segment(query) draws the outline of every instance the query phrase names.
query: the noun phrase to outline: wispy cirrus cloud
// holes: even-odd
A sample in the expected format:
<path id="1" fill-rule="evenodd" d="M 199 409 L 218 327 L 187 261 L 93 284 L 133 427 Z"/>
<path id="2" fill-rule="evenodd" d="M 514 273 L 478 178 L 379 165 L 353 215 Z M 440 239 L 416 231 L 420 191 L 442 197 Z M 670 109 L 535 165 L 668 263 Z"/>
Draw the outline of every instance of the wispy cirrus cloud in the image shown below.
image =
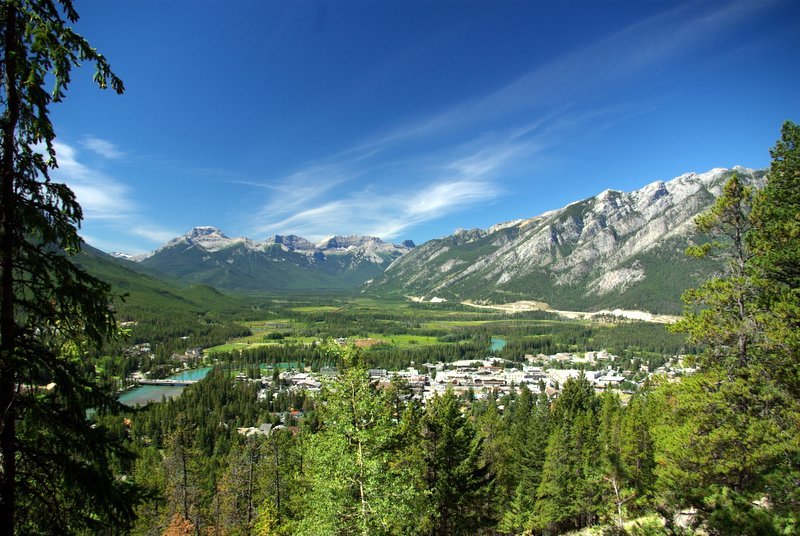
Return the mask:
<path id="1" fill-rule="evenodd" d="M 258 184 L 263 188 L 270 191 L 270 198 L 261 213 L 267 215 L 303 210 L 309 203 L 313 203 L 333 191 L 356 179 L 360 172 L 348 169 L 348 166 L 333 163 L 313 165 L 279 180 Z"/>
<path id="2" fill-rule="evenodd" d="M 55 149 L 58 168 L 51 173 L 53 180 L 64 182 L 72 189 L 83 211 L 84 221 L 84 229 L 90 229 L 83 237 L 88 243 L 107 251 L 124 250 L 130 253 L 143 253 L 147 249 L 140 247 L 131 248 L 130 243 L 140 242 L 142 237 L 155 246 L 179 234 L 173 231 L 150 225 L 143 224 L 142 207 L 135 201 L 132 189 L 126 184 L 87 162 L 77 145 L 72 145 L 62 141 L 58 141 L 53 144 Z M 116 148 L 112 143 L 107 145 L 100 144 L 101 150 L 96 147 L 91 150 L 104 158 L 113 159 L 121 157 L 124 153 Z M 114 241 L 99 236 L 115 236 Z"/>
<path id="3" fill-rule="evenodd" d="M 279 221 L 270 222 L 259 229 L 262 234 L 280 233 L 300 235 L 312 240 L 319 240 L 337 231 L 375 236 L 389 239 L 394 238 L 415 225 L 455 212 L 478 202 L 495 198 L 500 193 L 494 183 L 477 181 L 453 181 L 434 184 L 409 196 L 396 191 L 380 193 L 361 191 L 353 193 L 345 198 L 324 203 L 299 212 Z"/>
<path id="4" fill-rule="evenodd" d="M 129 232 L 133 235 L 144 238 L 153 243 L 158 244 L 162 244 L 178 236 L 177 232 L 170 230 L 152 226 L 147 226 L 137 225 L 130 228 Z"/>
<path id="5" fill-rule="evenodd" d="M 125 153 L 122 151 L 114 144 L 110 141 L 90 136 L 83 139 L 81 143 L 84 147 L 107 159 L 115 160 L 124 157 Z"/>
<path id="6" fill-rule="evenodd" d="M 354 148 L 352 152 L 374 152 L 408 140 L 440 135 L 445 132 L 461 131 L 480 124 L 492 125 L 499 120 L 507 120 L 509 116 L 528 120 L 584 106 L 608 87 L 623 87 L 628 81 L 678 58 L 691 54 L 694 49 L 720 36 L 731 33 L 734 28 L 746 22 L 753 13 L 763 9 L 777 0 L 739 0 L 722 4 L 710 4 L 700 1 L 683 4 L 644 20 L 635 23 L 589 45 L 541 64 L 494 90 L 459 103 L 436 114 L 407 123 Z"/>
<path id="7" fill-rule="evenodd" d="M 371 234 L 392 239 L 416 226 L 506 194 L 499 181 L 503 174 L 521 165 L 531 165 L 536 156 L 580 135 L 595 135 L 623 117 L 652 110 L 663 96 L 651 95 L 648 101 L 631 102 L 622 97 L 612 97 L 631 80 L 659 69 L 665 63 L 678 59 L 745 22 L 751 14 L 766 4 L 755 0 L 741 0 L 721 5 L 699 2 L 674 8 L 624 28 L 589 45 L 539 65 L 487 93 L 470 98 L 438 112 L 392 127 L 323 161 L 300 169 L 288 177 L 258 185 L 268 190 L 266 201 L 254 213 L 251 224 L 260 233 L 298 234 L 314 239 L 333 232 Z M 604 102 L 598 102 L 598 94 L 606 95 Z"/>
<path id="8" fill-rule="evenodd" d="M 131 197 L 129 188 L 124 184 L 85 164 L 78 159 L 78 152 L 76 148 L 63 142 L 54 142 L 58 166 L 55 176 L 69 185 L 75 193 L 84 213 L 85 218 L 96 220 L 117 220 L 130 218 L 135 211 L 135 205 Z"/>
<path id="9" fill-rule="evenodd" d="M 326 172 L 294 174 L 288 181 L 268 186 L 286 193 L 286 197 L 271 197 L 257 215 L 254 224 L 258 235 L 279 234 L 296 234 L 316 241 L 332 233 L 373 235 L 385 238 L 395 238 L 412 227 L 496 198 L 503 192 L 495 181 L 496 175 L 519 149 L 512 143 L 505 142 L 491 147 L 482 147 L 472 152 L 441 161 L 437 158 L 422 158 L 403 161 L 380 171 L 390 174 L 394 179 L 366 183 L 358 187 L 344 186 L 353 176 L 336 167 L 315 166 L 314 170 Z M 421 175 L 421 180 L 405 179 L 406 172 Z M 368 174 L 375 169 L 365 169 L 361 174 Z"/>

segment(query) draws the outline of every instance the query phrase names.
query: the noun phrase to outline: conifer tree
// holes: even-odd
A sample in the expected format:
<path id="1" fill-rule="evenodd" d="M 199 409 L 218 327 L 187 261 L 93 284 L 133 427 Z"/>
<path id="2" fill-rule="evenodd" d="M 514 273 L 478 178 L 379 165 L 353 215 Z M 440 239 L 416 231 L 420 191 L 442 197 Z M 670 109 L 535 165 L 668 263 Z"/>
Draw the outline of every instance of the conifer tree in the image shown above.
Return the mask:
<path id="1" fill-rule="evenodd" d="M 794 440 L 782 454 L 779 469 L 773 472 L 768 480 L 769 487 L 775 491 L 771 496 L 774 510 L 784 523 L 800 527 L 800 425 L 800 126 L 788 120 L 782 126 L 781 137 L 770 151 L 772 161 L 766 186 L 757 196 L 752 217 L 754 225 L 749 242 L 754 254 L 754 263 L 759 272 L 761 314 L 760 319 L 763 332 L 759 370 L 761 378 L 766 378 L 779 389 L 784 403 L 771 409 L 770 416 Z"/>
<path id="2" fill-rule="evenodd" d="M 621 419 L 619 440 L 620 444 L 620 461 L 624 470 L 627 484 L 633 495 L 626 505 L 628 509 L 634 509 L 641 512 L 649 506 L 652 495 L 652 488 L 654 481 L 654 447 L 651 433 L 652 419 L 649 402 L 649 393 L 647 388 L 643 388 L 630 399 Z"/>
<path id="3" fill-rule="evenodd" d="M 719 261 L 719 274 L 705 282 L 697 289 L 690 289 L 684 293 L 683 300 L 687 304 L 682 319 L 672 327 L 672 331 L 681 331 L 689 334 L 689 342 L 706 344 L 707 352 L 700 360 L 700 366 L 707 368 L 729 363 L 733 367 L 744 367 L 752 357 L 751 345 L 759 335 L 756 319 L 756 286 L 753 279 L 752 254 L 746 242 L 746 238 L 752 226 L 750 215 L 754 195 L 752 189 L 742 184 L 735 173 L 724 186 L 722 193 L 710 210 L 696 217 L 695 222 L 698 231 L 711 237 L 710 241 L 687 249 L 687 254 L 694 257 L 712 257 Z"/>
<path id="4" fill-rule="evenodd" d="M 598 401 L 591 384 L 582 374 L 578 379 L 568 379 L 553 409 L 553 430 L 549 438 L 540 482 L 536 493 L 537 501 L 535 505 L 531 528 L 549 532 L 581 528 L 595 522 L 598 511 L 602 474 L 598 466 L 599 452 L 597 421 Z"/>
<path id="5" fill-rule="evenodd" d="M 598 461 L 604 492 L 602 499 L 605 505 L 613 504 L 613 513 L 608 515 L 621 530 L 623 526 L 623 507 L 631 496 L 630 491 L 627 486 L 626 469 L 623 463 L 621 453 L 621 423 L 622 409 L 618 395 L 608 390 L 603 393 L 601 400 L 599 438 L 599 445 L 600 457 Z"/>
<path id="6" fill-rule="evenodd" d="M 202 463 L 204 459 L 196 444 L 194 428 L 185 415 L 179 414 L 174 424 L 174 430 L 167 438 L 165 448 L 165 470 L 167 477 L 166 487 L 169 505 L 173 512 L 180 515 L 183 519 L 199 529 L 201 523 L 200 514 L 201 476 L 203 472 Z"/>
<path id="7" fill-rule="evenodd" d="M 541 481 L 543 468 L 550 430 L 550 403 L 545 392 L 540 392 L 533 407 L 525 430 L 515 442 L 517 464 L 517 485 L 508 508 L 503 514 L 499 527 L 503 532 L 520 533 L 527 527 L 533 526 L 531 518 L 536 497 L 537 489 Z"/>
<path id="8" fill-rule="evenodd" d="M 764 350 L 765 367 L 773 380 L 781 383 L 795 399 L 800 399 L 800 126 L 788 121 L 782 126 L 781 137 L 771 151 L 772 161 L 766 186 L 757 196 L 753 212 L 754 229 L 749 242 L 755 256 L 754 263 L 760 271 L 762 290 L 762 308 L 767 311 L 761 318 L 764 329 Z"/>
<path id="9" fill-rule="evenodd" d="M 669 517 L 669 510 L 689 506 L 698 510 L 697 521 L 711 531 L 750 534 L 778 533 L 797 529 L 800 499 L 800 402 L 798 395 L 800 362 L 797 355 L 798 299 L 796 274 L 800 273 L 797 238 L 800 227 L 798 129 L 788 122 L 782 130 L 783 137 L 772 151 L 773 161 L 765 189 L 754 197 L 733 177 L 711 210 L 697 219 L 700 230 L 725 239 L 695 248 L 690 253 L 706 254 L 716 249 L 726 255 L 723 273 L 686 295 L 690 306 L 701 308 L 698 312 L 690 308 L 676 327 L 689 333 L 691 341 L 707 346 L 699 361 L 700 373 L 684 379 L 679 385 L 664 385 L 656 392 L 661 420 L 654 428 L 657 483 L 661 510 Z"/>
<path id="10" fill-rule="evenodd" d="M 545 454 L 545 460 L 542 471 L 541 480 L 537 488 L 535 504 L 532 517 L 529 521 L 528 529 L 539 531 L 545 534 L 554 534 L 570 528 L 576 528 L 571 523 L 575 516 L 573 484 L 574 475 L 572 466 L 566 462 L 571 458 L 571 450 L 566 437 L 561 427 L 557 427 L 550 434 Z"/>
<path id="11" fill-rule="evenodd" d="M 64 98 L 72 68 L 87 60 L 96 67 L 94 79 L 101 88 L 109 87 L 121 94 L 124 84 L 113 74 L 106 60 L 69 26 L 79 18 L 71 0 L 6 0 L 0 3 L 0 62 L 2 114 L 0 128 L 0 353 L 0 533 L 13 534 L 17 529 L 32 532 L 53 530 L 51 524 L 66 532 L 85 530 L 121 530 L 130 521 L 133 503 L 130 486 L 114 479 L 108 462 L 114 451 L 102 428 L 91 428 L 84 413 L 87 407 L 105 408 L 110 402 L 86 376 L 79 362 L 87 349 L 99 345 L 116 330 L 109 307 L 109 286 L 75 267 L 66 255 L 81 249 L 77 229 L 83 215 L 73 193 L 66 185 L 53 182 L 48 175 L 57 165 L 53 141 L 56 135 L 49 117 L 50 105 Z M 44 393 L 37 385 L 54 384 L 53 390 Z M 72 501 L 84 502 L 79 509 Z M 53 515 L 41 516 L 43 510 Z"/>
<path id="12" fill-rule="evenodd" d="M 482 462 L 490 467 L 496 492 L 496 502 L 498 509 L 503 510 L 512 497 L 517 484 L 517 475 L 518 467 L 515 461 L 520 444 L 515 443 L 515 429 L 520 433 L 526 419 L 527 408 L 521 406 L 518 398 L 509 405 L 502 416 L 498 408 L 497 402 L 493 396 L 489 396 L 485 404 L 485 410 L 481 415 L 477 422 L 482 443 Z"/>
<path id="13" fill-rule="evenodd" d="M 221 506 L 222 514 L 224 518 L 221 524 L 233 534 L 251 534 L 255 524 L 257 507 L 264 501 L 263 479 L 259 477 L 266 471 L 267 460 L 266 441 L 262 441 L 259 436 L 247 438 L 236 445 L 230 452 L 228 458 L 227 468 L 218 486 L 217 493 Z"/>
<path id="14" fill-rule="evenodd" d="M 331 352 L 339 355 L 341 371 L 339 376 L 324 389 L 319 411 L 320 429 L 309 438 L 304 457 L 304 467 L 307 490 L 305 497 L 307 509 L 303 518 L 292 531 L 297 534 L 384 534 L 409 533 L 416 524 L 414 514 L 418 506 L 418 491 L 405 483 L 415 480 L 407 465 L 392 463 L 400 448 L 395 435 L 403 429 L 393 422 L 393 404 L 371 385 L 357 348 L 340 349 L 331 346 Z"/>
<path id="15" fill-rule="evenodd" d="M 429 515 L 423 520 L 422 527 L 423 533 L 437 536 L 467 534 L 475 534 L 492 523 L 494 515 L 491 508 L 491 498 L 492 484 L 490 467 L 481 462 L 482 441 L 473 425 L 462 414 L 459 400 L 449 388 L 444 394 L 429 400 L 422 422 L 422 443 L 425 472 L 424 478 L 431 505 Z"/>

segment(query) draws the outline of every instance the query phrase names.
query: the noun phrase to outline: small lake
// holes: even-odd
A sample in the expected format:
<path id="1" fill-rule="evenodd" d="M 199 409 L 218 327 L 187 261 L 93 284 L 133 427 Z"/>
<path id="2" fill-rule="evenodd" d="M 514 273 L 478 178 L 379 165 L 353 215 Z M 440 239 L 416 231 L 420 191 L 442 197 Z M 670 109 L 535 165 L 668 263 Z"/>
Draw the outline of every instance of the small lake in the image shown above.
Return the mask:
<path id="1" fill-rule="evenodd" d="M 180 395 L 186 386 L 148 385 L 143 385 L 123 393 L 118 399 L 121 403 L 131 407 L 138 405 L 144 406 L 152 402 L 160 402 L 163 398 L 172 398 Z M 183 380 L 200 380 L 204 378 L 212 368 L 210 367 L 204 367 L 202 368 L 190 370 L 169 376 L 168 379 Z"/>
<path id="2" fill-rule="evenodd" d="M 506 346 L 507 342 L 504 338 L 492 337 L 491 342 L 489 349 L 491 351 L 500 351 Z"/>

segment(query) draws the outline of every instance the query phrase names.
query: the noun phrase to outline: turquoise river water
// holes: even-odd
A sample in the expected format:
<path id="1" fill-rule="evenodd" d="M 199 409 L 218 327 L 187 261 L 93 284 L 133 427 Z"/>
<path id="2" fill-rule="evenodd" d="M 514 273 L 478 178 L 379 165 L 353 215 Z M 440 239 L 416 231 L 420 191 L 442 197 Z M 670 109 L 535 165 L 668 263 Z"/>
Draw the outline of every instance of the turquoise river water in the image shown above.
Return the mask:
<path id="1" fill-rule="evenodd" d="M 179 386 L 144 385 L 125 392 L 119 397 L 119 401 L 124 404 L 132 407 L 138 404 L 142 406 L 146 405 L 151 402 L 160 402 L 163 397 L 168 398 L 172 398 L 181 394 L 185 387 Z M 184 380 L 199 380 L 204 378 L 212 368 L 210 367 L 204 367 L 202 368 L 190 370 L 169 376 L 169 379 Z"/>
<path id="2" fill-rule="evenodd" d="M 500 351 L 506 346 L 507 342 L 505 339 L 493 337 L 491 339 L 490 351 Z"/>

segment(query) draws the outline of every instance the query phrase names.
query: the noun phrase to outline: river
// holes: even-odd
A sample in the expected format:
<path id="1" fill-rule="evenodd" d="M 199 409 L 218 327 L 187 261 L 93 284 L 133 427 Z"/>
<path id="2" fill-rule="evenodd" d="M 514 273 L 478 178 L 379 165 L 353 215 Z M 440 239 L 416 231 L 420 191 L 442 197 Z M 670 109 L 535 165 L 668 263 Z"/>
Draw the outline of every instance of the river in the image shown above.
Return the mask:
<path id="1" fill-rule="evenodd" d="M 492 337 L 490 346 L 489 350 L 494 352 L 502 350 L 506 346 L 507 342 L 504 338 Z"/>
<path id="2" fill-rule="evenodd" d="M 180 395 L 186 386 L 144 385 L 135 388 L 124 393 L 119 398 L 119 402 L 128 406 L 133 407 L 137 405 L 144 406 L 151 402 L 160 402 L 162 397 L 171 398 Z M 193 369 L 169 376 L 168 379 L 185 380 L 199 380 L 204 378 L 212 368 L 210 366 L 197 369 Z"/>

